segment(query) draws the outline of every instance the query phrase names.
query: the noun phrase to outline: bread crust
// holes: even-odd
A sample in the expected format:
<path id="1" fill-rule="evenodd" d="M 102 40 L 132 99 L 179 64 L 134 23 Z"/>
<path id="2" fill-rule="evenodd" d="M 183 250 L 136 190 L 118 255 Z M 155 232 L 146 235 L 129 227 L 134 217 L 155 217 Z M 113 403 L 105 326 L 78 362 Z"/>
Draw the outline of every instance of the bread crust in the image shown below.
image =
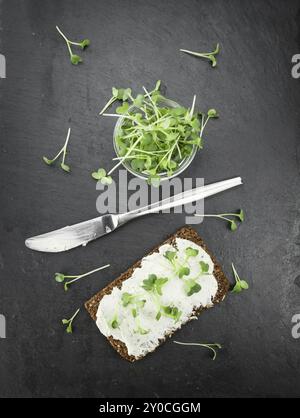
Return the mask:
<path id="1" fill-rule="evenodd" d="M 194 229 L 188 226 L 184 226 L 159 245 L 150 251 L 146 256 L 159 251 L 159 249 L 162 245 L 169 244 L 173 245 L 177 237 L 178 238 L 187 239 L 202 247 L 210 256 L 214 264 L 214 269 L 213 273 L 218 283 L 218 290 L 212 302 L 212 306 L 222 301 L 225 297 L 229 288 L 229 282 L 224 273 L 221 267 L 216 260 L 213 254 L 209 250 L 206 245 Z M 97 319 L 97 312 L 100 301 L 105 295 L 109 295 L 115 287 L 121 288 L 124 281 L 131 277 L 135 269 L 141 266 L 142 259 L 134 264 L 117 278 L 96 294 L 85 303 L 85 307 L 94 321 Z M 128 354 L 126 345 L 122 341 L 115 339 L 110 335 L 107 339 L 115 350 L 125 359 L 131 362 L 138 360 L 145 356 L 137 357 Z M 195 309 L 193 313 L 186 323 L 193 319 L 194 316 L 199 316 L 202 311 L 208 309 L 208 307 L 201 307 Z M 158 346 L 164 342 L 167 338 L 172 336 L 175 331 L 165 336 L 165 338 L 161 340 Z"/>

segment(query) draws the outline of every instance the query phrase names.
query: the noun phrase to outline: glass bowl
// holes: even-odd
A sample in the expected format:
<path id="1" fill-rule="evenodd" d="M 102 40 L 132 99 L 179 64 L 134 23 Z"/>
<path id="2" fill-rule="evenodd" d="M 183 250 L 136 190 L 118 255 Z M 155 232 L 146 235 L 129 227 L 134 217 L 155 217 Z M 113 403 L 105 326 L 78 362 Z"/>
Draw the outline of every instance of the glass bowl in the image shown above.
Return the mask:
<path id="1" fill-rule="evenodd" d="M 197 150 L 197 146 L 193 145 L 192 151 L 190 155 L 182 160 L 176 169 L 170 177 L 166 172 L 157 173 L 159 176 L 161 181 L 175 177 L 182 173 L 192 162 L 196 154 Z M 113 135 L 113 144 L 116 156 L 122 158 L 119 154 L 118 147 L 116 141 L 117 134 L 119 129 L 121 128 L 125 118 L 121 115 L 117 120 L 114 130 Z M 137 177 L 142 179 L 147 180 L 149 176 L 148 174 L 137 171 L 132 168 L 128 160 L 123 160 L 122 164 L 130 173 Z M 174 108 L 182 107 L 177 103 L 169 99 L 163 98 L 159 98 L 159 104 L 167 107 Z M 129 111 L 139 110 L 135 105 L 131 105 L 128 110 Z"/>

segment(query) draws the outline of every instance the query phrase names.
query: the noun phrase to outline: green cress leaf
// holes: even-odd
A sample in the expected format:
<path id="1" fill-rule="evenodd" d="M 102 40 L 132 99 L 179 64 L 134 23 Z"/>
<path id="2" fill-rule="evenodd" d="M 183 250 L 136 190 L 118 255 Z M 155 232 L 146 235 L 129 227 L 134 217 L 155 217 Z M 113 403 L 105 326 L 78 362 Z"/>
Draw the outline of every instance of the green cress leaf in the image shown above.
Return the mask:
<path id="1" fill-rule="evenodd" d="M 105 185 L 109 185 L 112 184 L 112 177 L 110 176 L 105 176 L 107 177 L 102 177 L 100 180 L 101 183 Z"/>
<path id="2" fill-rule="evenodd" d="M 198 250 L 191 247 L 189 247 L 185 249 L 185 252 L 188 257 L 193 257 L 197 256 L 199 252 Z"/>
<path id="3" fill-rule="evenodd" d="M 117 107 L 116 112 L 117 113 L 123 115 L 121 114 L 126 114 L 128 111 L 129 106 L 128 102 L 124 102 L 122 105 Z"/>
<path id="4" fill-rule="evenodd" d="M 60 283 L 64 281 L 65 279 L 65 275 L 61 273 L 55 273 L 55 278 L 56 282 L 59 282 Z"/>
<path id="5" fill-rule="evenodd" d="M 160 90 L 161 83 L 161 80 L 159 80 L 156 82 L 155 89 L 153 90 L 158 91 Z"/>
<path id="6" fill-rule="evenodd" d="M 90 45 L 90 41 L 89 39 L 85 39 L 80 43 L 80 47 L 83 49 L 84 49 Z"/>
<path id="7" fill-rule="evenodd" d="M 178 273 L 179 278 L 182 278 L 184 276 L 188 276 L 190 273 L 190 269 L 188 267 L 184 266 L 183 266 L 179 268 Z"/>
<path id="8" fill-rule="evenodd" d="M 96 171 L 98 172 L 94 172 L 91 174 L 94 179 L 99 180 L 105 177 L 106 177 L 106 173 L 105 169 L 101 168 L 100 168 Z"/>
<path id="9" fill-rule="evenodd" d="M 185 281 L 184 285 L 184 289 L 188 297 L 189 296 L 190 296 L 194 294 L 194 293 L 198 293 L 201 289 L 201 287 L 195 280 L 191 279 Z"/>
<path id="10" fill-rule="evenodd" d="M 131 302 L 132 303 L 134 296 L 131 294 L 127 292 L 124 292 L 122 295 L 121 299 L 124 307 L 128 306 Z"/>
<path id="11" fill-rule="evenodd" d="M 177 167 L 177 163 L 175 161 L 171 160 L 169 162 L 169 167 L 172 171 L 172 169 L 176 169 Z"/>
<path id="12" fill-rule="evenodd" d="M 113 98 L 119 99 L 118 98 L 118 93 L 119 95 L 118 90 L 116 87 L 112 87 L 112 94 Z"/>
<path id="13" fill-rule="evenodd" d="M 211 118 L 218 118 L 218 114 L 216 110 L 214 109 L 209 109 L 207 113 L 207 115 Z"/>
<path id="14" fill-rule="evenodd" d="M 66 330 L 67 333 L 72 333 L 73 332 L 72 323 L 73 322 L 70 322 L 67 327 Z"/>
<path id="15" fill-rule="evenodd" d="M 230 227 L 231 231 L 235 231 L 237 229 L 237 225 L 235 221 L 232 220 L 228 222 L 230 222 Z"/>
<path id="16" fill-rule="evenodd" d="M 128 100 L 131 96 L 131 89 L 129 88 L 125 89 L 124 90 L 122 100 L 124 101 Z"/>
<path id="17" fill-rule="evenodd" d="M 155 274 L 150 274 L 148 277 L 148 279 L 144 279 L 143 281 L 143 285 L 142 287 L 147 291 L 151 291 L 155 288 L 154 287 L 157 277 Z"/>
<path id="18" fill-rule="evenodd" d="M 139 172 L 143 170 L 145 165 L 144 160 L 140 159 L 133 159 L 130 164 L 133 169 L 133 170 L 138 171 L 139 171 Z"/>
<path id="19" fill-rule="evenodd" d="M 156 320 L 159 320 L 161 317 L 161 312 L 159 311 L 156 316 Z"/>
<path id="20" fill-rule="evenodd" d="M 48 157 L 43 156 L 43 161 L 48 165 L 54 164 L 53 163 L 54 161 L 47 158 Z"/>
<path id="21" fill-rule="evenodd" d="M 241 288 L 246 290 L 250 288 L 249 287 L 248 283 L 244 280 L 240 280 L 240 284 Z"/>
<path id="22" fill-rule="evenodd" d="M 234 287 L 232 291 L 234 293 L 238 293 L 242 291 L 242 288 L 240 282 L 237 282 Z"/>
<path id="23" fill-rule="evenodd" d="M 82 58 L 79 56 L 75 54 L 72 54 L 70 58 L 70 60 L 73 65 L 77 65 L 82 62 Z"/>
<path id="24" fill-rule="evenodd" d="M 135 99 L 134 102 L 133 102 L 136 107 L 141 107 L 143 105 L 144 97 L 142 94 L 138 94 Z"/>
<path id="25" fill-rule="evenodd" d="M 162 310 L 166 317 L 167 316 L 173 319 L 177 322 L 178 321 L 180 317 L 182 312 L 176 307 L 172 306 L 164 306 L 163 305 Z"/>
<path id="26" fill-rule="evenodd" d="M 172 263 L 175 259 L 177 255 L 177 252 L 175 251 L 166 251 L 164 255 L 164 257 Z"/>
<path id="27" fill-rule="evenodd" d="M 245 218 L 244 216 L 244 212 L 243 209 L 240 209 L 239 213 L 236 214 L 236 216 L 241 220 L 239 221 L 243 222 Z"/>
<path id="28" fill-rule="evenodd" d="M 117 319 L 113 319 L 111 323 L 111 327 L 114 329 L 117 329 L 119 327 L 119 323 L 118 323 Z"/>
<path id="29" fill-rule="evenodd" d="M 64 163 L 61 163 L 61 168 L 66 172 L 70 172 L 70 167 Z"/>
<path id="30" fill-rule="evenodd" d="M 200 261 L 199 265 L 200 263 L 201 272 L 203 273 L 207 273 L 209 270 L 209 264 L 206 263 L 202 261 Z"/>
<path id="31" fill-rule="evenodd" d="M 69 323 L 69 320 L 67 319 L 62 319 L 62 324 L 64 324 L 64 325 Z"/>
<path id="32" fill-rule="evenodd" d="M 126 89 L 120 88 L 119 89 L 115 89 L 117 90 L 117 94 L 116 98 L 119 100 L 122 100 L 123 99 L 124 91 Z"/>

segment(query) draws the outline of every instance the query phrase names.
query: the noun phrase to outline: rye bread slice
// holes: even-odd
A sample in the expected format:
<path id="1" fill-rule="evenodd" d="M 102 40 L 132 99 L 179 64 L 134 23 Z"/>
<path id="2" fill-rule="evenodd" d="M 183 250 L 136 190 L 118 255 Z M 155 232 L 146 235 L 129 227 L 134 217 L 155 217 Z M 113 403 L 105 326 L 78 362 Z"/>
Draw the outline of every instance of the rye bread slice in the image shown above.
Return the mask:
<path id="1" fill-rule="evenodd" d="M 147 255 L 157 252 L 162 245 L 169 244 L 173 245 L 177 237 L 178 238 L 187 239 L 202 247 L 210 256 L 214 264 L 214 269 L 213 273 L 218 283 L 218 290 L 213 300 L 212 301 L 213 305 L 222 301 L 225 297 L 229 288 L 229 282 L 220 266 L 203 241 L 194 229 L 188 226 L 184 226 L 166 240 L 161 244 L 150 251 Z M 101 300 L 105 295 L 109 295 L 115 287 L 121 288 L 123 282 L 132 276 L 134 269 L 141 267 L 141 260 L 139 260 L 117 278 L 101 290 L 85 303 L 85 307 L 94 321 L 98 318 L 96 317 L 99 304 Z M 114 339 L 111 335 L 107 339 L 115 350 L 125 359 L 131 362 L 138 360 L 145 356 L 137 357 L 128 354 L 127 347 L 122 341 Z M 193 314 L 187 322 L 191 320 L 195 315 L 199 316 L 202 311 L 209 308 L 207 307 L 200 307 L 195 309 Z M 165 341 L 167 337 L 171 337 L 173 333 L 171 333 L 161 340 L 159 345 Z"/>

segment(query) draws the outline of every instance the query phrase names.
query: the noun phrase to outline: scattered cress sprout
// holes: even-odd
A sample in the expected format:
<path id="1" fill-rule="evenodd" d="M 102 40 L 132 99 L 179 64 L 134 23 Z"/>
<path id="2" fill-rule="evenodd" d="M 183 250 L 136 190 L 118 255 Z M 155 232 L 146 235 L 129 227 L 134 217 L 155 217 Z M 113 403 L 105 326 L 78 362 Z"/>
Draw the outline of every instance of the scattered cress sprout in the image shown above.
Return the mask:
<path id="1" fill-rule="evenodd" d="M 63 325 L 67 325 L 66 330 L 67 333 L 72 333 L 73 331 L 73 321 L 79 312 L 80 310 L 80 308 L 78 308 L 76 312 L 74 314 L 70 319 L 62 319 L 62 323 Z"/>
<path id="2" fill-rule="evenodd" d="M 111 176 L 107 176 L 106 172 L 103 168 L 99 168 L 97 171 L 92 173 L 91 175 L 94 179 L 98 181 L 100 180 L 101 183 L 105 185 L 108 185 L 112 183 L 112 178 Z"/>
<path id="3" fill-rule="evenodd" d="M 77 65 L 83 61 L 82 58 L 78 55 L 73 53 L 72 48 L 71 50 L 71 45 L 77 46 L 81 48 L 83 50 L 90 45 L 90 40 L 88 39 L 84 39 L 83 41 L 79 42 L 74 42 L 68 39 L 60 29 L 57 25 L 56 28 L 60 35 L 62 36 L 66 43 L 70 56 L 70 60 L 73 65 Z"/>
<path id="4" fill-rule="evenodd" d="M 199 346 L 207 348 L 213 352 L 213 355 L 212 360 L 216 360 L 215 359 L 217 355 L 217 350 L 215 349 L 220 349 L 222 348 L 221 344 L 217 343 L 206 344 L 202 343 L 188 343 L 176 341 L 172 341 L 176 344 L 190 346 Z"/>
<path id="5" fill-rule="evenodd" d="M 248 282 L 247 284 L 246 280 L 240 278 L 237 272 L 233 263 L 231 264 L 234 276 L 236 282 L 233 288 L 232 292 L 235 293 L 239 293 L 243 290 L 247 290 L 249 287 Z"/>
<path id="6" fill-rule="evenodd" d="M 64 290 L 67 291 L 69 286 L 73 283 L 79 280 L 84 277 L 88 276 L 94 273 L 104 269 L 110 267 L 110 264 L 106 264 L 108 265 L 105 265 L 95 269 L 83 274 L 79 275 L 65 275 L 62 273 L 55 273 L 55 280 L 59 283 L 60 283 L 64 282 Z M 65 282 L 64 281 L 67 279 L 72 279 Z"/>
<path id="7" fill-rule="evenodd" d="M 188 50 L 184 49 L 180 49 L 180 51 L 188 54 L 191 55 L 202 58 L 207 59 L 210 61 L 212 67 L 216 67 L 217 63 L 216 56 L 219 52 L 220 51 L 220 47 L 218 43 L 214 51 L 206 53 L 193 52 L 193 51 Z"/>
<path id="8" fill-rule="evenodd" d="M 48 159 L 47 157 L 43 156 L 43 161 L 48 165 L 52 165 L 60 156 L 62 153 L 62 161 L 60 165 L 63 170 L 67 172 L 70 172 L 70 165 L 69 167 L 66 163 L 65 165 L 65 160 L 67 152 L 67 148 L 70 136 L 71 130 L 71 128 L 68 128 L 68 131 L 64 146 L 61 149 L 56 156 L 52 159 Z"/>
<path id="9" fill-rule="evenodd" d="M 237 213 L 233 213 L 213 214 L 196 214 L 193 216 L 202 217 L 213 217 L 217 218 L 222 219 L 228 222 L 230 227 L 231 231 L 235 231 L 237 228 L 237 224 L 235 220 L 228 218 L 228 216 L 238 218 L 240 222 L 243 222 L 245 218 L 244 212 L 243 209 L 240 209 Z"/>

